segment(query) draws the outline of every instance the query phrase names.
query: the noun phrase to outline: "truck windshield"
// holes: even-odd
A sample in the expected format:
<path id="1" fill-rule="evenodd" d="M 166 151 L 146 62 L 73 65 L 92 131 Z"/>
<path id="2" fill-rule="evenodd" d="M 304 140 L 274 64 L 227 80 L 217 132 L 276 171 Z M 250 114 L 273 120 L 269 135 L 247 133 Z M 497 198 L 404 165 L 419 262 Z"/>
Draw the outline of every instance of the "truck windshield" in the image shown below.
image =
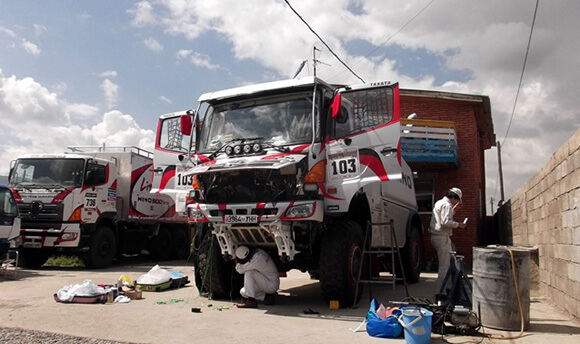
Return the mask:
<path id="1" fill-rule="evenodd" d="M 84 163 L 84 159 L 37 159 L 31 158 L 29 159 L 18 159 L 11 175 L 10 182 L 11 186 L 30 186 L 34 185 L 48 187 L 54 187 L 58 186 L 67 187 L 81 187 Z"/>
<path id="2" fill-rule="evenodd" d="M 262 142 L 280 146 L 308 143 L 312 142 L 312 92 L 306 92 L 282 96 L 223 103 L 208 107 L 203 123 L 202 133 L 198 150 L 203 153 L 217 150 L 230 141 L 237 139 L 258 139 Z"/>

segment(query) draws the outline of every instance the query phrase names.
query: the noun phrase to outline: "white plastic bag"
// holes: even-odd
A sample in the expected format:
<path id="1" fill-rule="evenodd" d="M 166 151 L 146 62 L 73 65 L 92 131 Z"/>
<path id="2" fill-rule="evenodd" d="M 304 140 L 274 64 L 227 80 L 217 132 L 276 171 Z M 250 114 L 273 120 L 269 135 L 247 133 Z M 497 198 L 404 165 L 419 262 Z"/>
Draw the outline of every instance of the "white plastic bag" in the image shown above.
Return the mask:
<path id="1" fill-rule="evenodd" d="M 172 277 L 171 273 L 168 271 L 159 267 L 159 265 L 156 265 L 147 273 L 141 276 L 137 280 L 137 284 L 158 285 L 170 281 Z"/>
<path id="2" fill-rule="evenodd" d="M 106 293 L 105 289 L 93 283 L 92 280 L 86 280 L 81 284 L 71 285 L 62 287 L 57 293 L 58 299 L 65 301 L 72 301 L 75 296 L 95 296 L 102 295 Z"/>

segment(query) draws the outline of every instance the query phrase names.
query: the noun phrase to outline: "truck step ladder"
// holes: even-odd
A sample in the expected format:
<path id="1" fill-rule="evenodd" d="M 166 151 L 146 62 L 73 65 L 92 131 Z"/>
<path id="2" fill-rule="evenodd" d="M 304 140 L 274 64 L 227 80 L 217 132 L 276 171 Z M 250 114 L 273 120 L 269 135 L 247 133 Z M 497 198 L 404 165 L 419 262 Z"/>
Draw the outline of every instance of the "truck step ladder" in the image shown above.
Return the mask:
<path id="1" fill-rule="evenodd" d="M 408 297 L 409 293 L 402 261 L 394 227 L 394 221 L 392 220 L 387 223 L 376 223 L 368 222 L 365 234 L 362 256 L 360 263 L 356 285 L 354 302 L 352 307 L 355 308 L 360 284 L 365 283 L 369 284 L 369 293 L 370 299 L 373 299 L 371 284 L 391 284 L 394 291 L 398 281 L 402 281 L 405 288 L 406 296 Z M 391 254 L 391 274 L 387 276 L 369 277 L 369 279 L 362 279 L 362 274 L 365 257 L 368 264 L 368 271 L 369 275 L 372 274 L 372 255 L 381 255 L 384 254 Z M 374 247 L 369 244 L 369 238 L 372 234 L 372 230 L 374 226 L 388 226 L 390 234 L 391 243 L 391 247 Z M 400 272 L 401 271 L 402 277 L 396 276 L 395 261 L 397 261 Z"/>
<path id="2" fill-rule="evenodd" d="M 5 258 L 1 262 L 0 270 L 5 278 L 9 278 L 16 279 L 17 272 L 18 266 L 18 250 L 14 249 L 10 249 L 6 254 Z"/>

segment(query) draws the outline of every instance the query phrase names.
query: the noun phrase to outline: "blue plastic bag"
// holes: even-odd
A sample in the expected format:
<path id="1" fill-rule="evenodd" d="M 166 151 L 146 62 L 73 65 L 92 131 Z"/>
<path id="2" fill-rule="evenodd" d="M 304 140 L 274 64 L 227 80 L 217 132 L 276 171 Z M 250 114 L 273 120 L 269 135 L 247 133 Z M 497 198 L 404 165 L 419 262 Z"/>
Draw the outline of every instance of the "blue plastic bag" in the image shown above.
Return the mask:
<path id="1" fill-rule="evenodd" d="M 396 338 L 401 336 L 403 329 L 402 325 L 399 323 L 398 318 L 403 312 L 399 309 L 393 310 L 392 314 L 385 319 L 381 319 L 377 316 L 376 311 L 380 306 L 376 299 L 372 299 L 369 310 L 366 317 L 367 323 L 367 332 L 370 336 L 384 338 Z"/>

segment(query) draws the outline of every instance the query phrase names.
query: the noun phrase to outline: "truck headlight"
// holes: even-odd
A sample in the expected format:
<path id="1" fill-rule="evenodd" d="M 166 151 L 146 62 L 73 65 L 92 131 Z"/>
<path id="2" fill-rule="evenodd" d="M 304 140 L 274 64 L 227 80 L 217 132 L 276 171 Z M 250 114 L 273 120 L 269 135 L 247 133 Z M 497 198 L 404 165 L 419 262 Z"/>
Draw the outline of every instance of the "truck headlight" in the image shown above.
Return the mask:
<path id="1" fill-rule="evenodd" d="M 193 207 L 189 207 L 188 210 L 188 216 L 190 219 L 197 220 L 201 220 L 205 217 L 204 216 L 201 210 L 197 208 Z"/>
<path id="2" fill-rule="evenodd" d="M 304 218 L 312 216 L 314 211 L 314 205 L 315 204 L 311 203 L 309 204 L 305 204 L 297 205 L 292 207 L 287 210 L 285 216 L 288 218 Z"/>

